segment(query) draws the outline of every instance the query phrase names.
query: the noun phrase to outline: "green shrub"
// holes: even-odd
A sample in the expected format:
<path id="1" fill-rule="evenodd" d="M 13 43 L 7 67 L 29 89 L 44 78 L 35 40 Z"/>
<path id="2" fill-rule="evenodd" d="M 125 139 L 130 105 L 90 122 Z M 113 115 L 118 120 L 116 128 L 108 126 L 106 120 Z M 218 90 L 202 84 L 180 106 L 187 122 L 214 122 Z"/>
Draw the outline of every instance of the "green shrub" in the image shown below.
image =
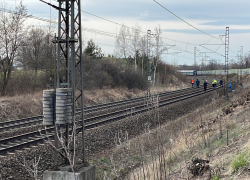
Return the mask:
<path id="1" fill-rule="evenodd" d="M 109 159 L 105 158 L 101 158 L 97 161 L 100 162 L 110 165 L 111 163 Z"/>
<path id="2" fill-rule="evenodd" d="M 212 180 L 220 180 L 220 177 L 217 175 L 213 175 L 211 179 Z"/>
<path id="3" fill-rule="evenodd" d="M 147 81 L 145 76 L 142 76 L 142 75 L 135 72 L 131 69 L 127 69 L 126 71 L 125 69 L 124 76 L 124 80 L 125 86 L 129 89 L 137 88 L 140 89 L 145 90 L 147 87 Z"/>
<path id="4" fill-rule="evenodd" d="M 107 60 L 93 59 L 86 59 L 85 58 L 83 68 L 84 66 L 84 82 L 83 80 L 84 85 L 84 89 L 100 88 L 107 87 L 113 87 L 111 88 L 120 87 L 126 87 L 129 89 L 137 88 L 138 89 L 146 89 L 147 85 L 147 81 L 146 76 L 142 76 L 140 72 L 135 72 L 134 69 L 127 69 L 123 67 L 118 63 L 111 60 L 105 59 Z"/>
<path id="5" fill-rule="evenodd" d="M 249 164 L 250 156 L 249 152 L 247 151 L 245 152 L 240 153 L 237 157 L 236 155 L 235 159 L 232 161 L 232 167 L 234 171 L 234 173 L 238 171 L 240 168 L 245 167 Z"/>

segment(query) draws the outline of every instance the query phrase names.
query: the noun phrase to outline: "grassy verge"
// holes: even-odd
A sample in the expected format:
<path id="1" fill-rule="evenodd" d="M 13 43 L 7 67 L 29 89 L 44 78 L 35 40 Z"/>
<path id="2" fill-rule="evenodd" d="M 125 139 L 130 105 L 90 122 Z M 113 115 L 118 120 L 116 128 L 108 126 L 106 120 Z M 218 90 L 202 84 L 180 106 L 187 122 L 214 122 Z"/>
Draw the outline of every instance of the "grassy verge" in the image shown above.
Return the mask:
<path id="1" fill-rule="evenodd" d="M 0 120 L 2 121 L 22 118 L 36 116 L 42 114 L 42 91 L 36 91 L 36 92 L 28 94 L 23 95 L 9 96 L 0 97 Z M 136 89 L 129 90 L 125 88 L 117 88 L 113 89 L 107 88 L 101 89 L 96 89 L 89 91 L 84 91 L 84 100 L 85 106 L 89 106 L 99 104 L 110 102 L 118 101 L 132 98 L 144 96 L 146 92 Z M 152 93 L 158 93 L 167 91 L 168 89 L 164 87 L 158 87 L 160 88 L 153 87 L 151 90 Z M 172 91 L 173 90 L 186 87 L 184 85 L 180 87 L 172 87 Z"/>
<path id="2" fill-rule="evenodd" d="M 249 153 L 246 153 L 241 147 L 248 142 L 250 123 L 248 111 L 250 107 L 242 105 L 242 100 L 246 101 L 249 93 L 248 90 L 238 90 L 239 94 L 234 94 L 234 97 L 231 97 L 231 101 L 227 102 L 217 96 L 214 101 L 207 105 L 198 109 L 194 112 L 185 116 L 160 126 L 152 131 L 145 127 L 145 133 L 133 139 L 123 141 L 116 149 L 110 151 L 112 158 L 111 164 L 103 171 L 104 164 L 97 163 L 98 171 L 98 179 L 162 179 L 166 178 L 171 179 L 183 179 L 192 177 L 191 173 L 187 170 L 188 164 L 194 156 L 210 160 L 210 170 L 200 178 L 203 179 L 210 177 L 210 179 L 227 179 L 234 178 L 235 174 L 244 179 L 242 174 L 237 174 L 242 168 L 247 166 L 249 162 Z M 157 122 L 159 116 L 156 112 L 153 116 Z M 229 113 L 226 113 L 228 108 L 231 108 Z M 250 175 L 242 173 L 248 178 Z"/>
<path id="3" fill-rule="evenodd" d="M 232 164 L 233 172 L 236 173 L 242 168 L 244 168 L 248 166 L 249 164 L 250 156 L 249 151 L 244 151 L 246 152 L 241 152 L 237 154 L 237 155 L 233 160 L 231 164 Z"/>

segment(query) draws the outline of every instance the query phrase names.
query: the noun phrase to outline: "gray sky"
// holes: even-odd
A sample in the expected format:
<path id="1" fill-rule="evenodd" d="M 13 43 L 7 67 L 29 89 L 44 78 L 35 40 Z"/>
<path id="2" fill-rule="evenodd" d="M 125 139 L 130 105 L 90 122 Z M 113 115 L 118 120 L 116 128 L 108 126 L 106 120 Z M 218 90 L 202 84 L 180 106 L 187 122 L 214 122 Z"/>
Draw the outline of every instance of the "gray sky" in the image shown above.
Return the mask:
<path id="1" fill-rule="evenodd" d="M 194 29 L 164 9 L 152 0 L 82 0 L 82 10 L 107 19 L 117 23 L 132 27 L 137 23 L 142 27 L 142 31 L 146 32 L 149 28 L 152 32 L 159 24 L 163 32 L 162 36 L 165 44 L 175 45 L 174 49 L 169 50 L 169 52 L 182 52 L 177 55 L 169 55 L 165 54 L 161 57 L 165 62 L 183 64 L 193 64 L 194 58 L 193 52 L 195 47 L 201 52 L 209 52 L 204 48 L 199 45 L 207 43 L 212 44 L 222 44 L 221 40 L 213 38 Z M 192 25 L 213 36 L 219 38 L 219 35 L 225 34 L 226 27 L 229 27 L 229 47 L 231 51 L 229 51 L 229 59 L 235 58 L 237 52 L 243 45 L 244 54 L 249 52 L 250 48 L 250 13 L 249 9 L 250 5 L 250 1 L 246 0 L 178 0 L 171 1 L 161 0 L 156 1 Z M 90 15 L 82 12 L 82 24 L 84 28 L 94 29 L 102 31 L 110 32 L 115 34 L 119 32 L 120 26 L 116 24 Z M 23 0 L 23 4 L 27 6 L 28 13 L 39 17 L 50 18 L 50 7 L 47 5 L 37 0 Z M 85 39 L 89 40 L 91 37 L 98 44 L 106 54 L 113 54 L 115 42 L 115 38 L 87 32 L 85 32 Z M 226 54 L 224 45 L 205 45 L 205 47 L 217 52 L 222 55 Z M 224 57 L 214 53 L 206 53 L 207 60 L 216 59 L 222 63 L 226 60 Z M 21 1 L 19 0 L 8 0 L 7 3 L 13 7 Z M 58 12 L 51 8 L 51 16 L 57 20 Z M 200 64 L 205 58 L 200 55 L 197 60 Z M 55 5 L 59 4 L 54 0 L 44 0 Z M 39 23 L 34 20 L 30 20 L 36 24 Z"/>

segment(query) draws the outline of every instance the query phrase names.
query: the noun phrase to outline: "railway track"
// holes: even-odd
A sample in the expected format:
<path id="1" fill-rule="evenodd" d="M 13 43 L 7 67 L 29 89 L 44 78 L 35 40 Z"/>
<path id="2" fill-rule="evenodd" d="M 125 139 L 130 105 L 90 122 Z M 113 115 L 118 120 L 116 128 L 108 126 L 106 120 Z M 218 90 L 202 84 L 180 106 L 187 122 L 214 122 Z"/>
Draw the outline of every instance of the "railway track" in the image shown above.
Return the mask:
<path id="1" fill-rule="evenodd" d="M 2 132 L 12 130 L 17 128 L 26 127 L 37 125 L 42 125 L 43 116 L 41 115 L 33 117 L 19 119 L 17 120 L 13 120 L 2 122 L 0 122 L 0 132 Z M 143 103 L 144 100 L 145 102 L 145 97 L 137 97 L 139 98 L 134 98 L 132 99 L 114 102 L 98 105 L 86 107 L 84 109 L 84 113 L 87 115 L 93 112 L 95 113 L 102 110 L 116 107 L 121 106 L 126 106 L 130 105 L 134 103 L 139 103 L 139 102 Z M 183 93 L 185 92 L 195 90 L 192 88 L 188 88 L 179 90 L 176 91 L 160 93 L 159 95 L 160 99 L 161 97 L 174 95 L 179 93 Z"/>
<path id="2" fill-rule="evenodd" d="M 132 115 L 138 114 L 151 110 L 155 108 L 153 105 L 146 104 L 142 104 L 134 107 L 130 110 L 129 111 L 125 109 L 116 111 L 106 114 L 102 114 L 97 116 L 91 117 L 85 119 L 85 129 L 89 129 L 98 126 L 123 119 L 129 116 L 134 116 Z M 0 155 L 3 155 L 9 152 L 16 150 L 21 149 L 28 146 L 43 142 L 44 140 L 41 136 L 39 131 L 33 131 L 35 132 L 31 132 L 11 137 L 10 137 L 0 140 Z M 161 97 L 168 96 L 172 96 L 174 97 L 165 98 L 161 98 L 158 105 L 157 106 L 161 107 L 165 106 L 191 98 L 205 93 L 204 91 L 197 89 L 187 88 L 190 90 L 185 89 L 186 93 L 183 92 L 183 90 L 175 91 L 177 92 L 171 94 L 165 95 L 168 93 L 163 93 L 162 92 Z M 54 133 L 54 127 L 51 127 L 47 128 L 48 138 L 49 136 L 52 140 L 53 139 Z M 211 88 L 206 91 L 209 92 L 214 90 L 214 88 Z M 77 131 L 81 131 L 81 127 L 77 127 Z M 41 133 L 44 134 L 46 133 L 45 130 L 42 130 Z M 31 122 L 34 119 L 30 119 Z M 141 99 L 139 98 L 134 98 L 137 99 Z M 119 104 L 119 102 L 116 103 Z M 112 103 L 107 103 L 110 104 Z"/>

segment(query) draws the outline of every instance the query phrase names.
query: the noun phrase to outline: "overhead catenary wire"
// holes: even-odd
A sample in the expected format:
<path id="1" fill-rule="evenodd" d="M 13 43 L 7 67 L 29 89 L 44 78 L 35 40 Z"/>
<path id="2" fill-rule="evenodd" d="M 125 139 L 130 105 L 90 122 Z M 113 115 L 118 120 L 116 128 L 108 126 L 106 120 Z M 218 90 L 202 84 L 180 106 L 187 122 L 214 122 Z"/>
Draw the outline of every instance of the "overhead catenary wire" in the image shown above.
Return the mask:
<path id="1" fill-rule="evenodd" d="M 167 54 L 170 55 L 183 58 L 192 59 L 193 61 L 193 58 L 186 57 L 184 56 L 180 56 L 177 54 Z"/>
<path id="2" fill-rule="evenodd" d="M 210 53 L 214 53 L 219 55 L 223 57 L 225 57 L 225 56 L 218 53 L 209 49 L 210 48 L 207 48 L 201 45 L 201 47 L 202 47 L 210 51 L 212 52 Z"/>
<path id="3" fill-rule="evenodd" d="M 81 10 L 83 12 L 99 18 L 104 20 L 108 21 L 117 25 L 124 26 L 128 28 L 132 28 L 127 26 L 126 26 L 122 24 L 115 22 L 99 16 L 93 14 L 85 11 Z M 27 17 L 43 21 L 48 22 L 55 24 L 59 23 L 57 21 L 53 21 L 43 18 L 38 17 L 31 15 L 27 15 Z M 162 39 L 166 39 L 172 41 L 180 43 L 189 44 L 195 46 L 199 45 L 198 44 L 192 43 L 181 41 L 176 40 L 164 37 L 161 36 Z M 17 13 L 17 12 L 5 9 L 4 10 L 4 11 L 8 11 L 10 13 Z M 87 30 L 87 28 L 85 28 L 86 30 L 90 32 L 90 29 Z M 146 34 L 146 32 L 140 31 L 141 32 Z M 94 30 L 97 31 L 99 30 Z M 109 32 L 104 32 L 107 33 Z M 111 34 L 113 33 L 108 33 Z M 111 36 L 110 34 L 109 36 Z"/>
<path id="4" fill-rule="evenodd" d="M 110 20 L 106 18 L 104 18 L 94 14 L 81 10 L 82 12 L 90 15 L 101 19 L 112 23 L 117 25 L 126 27 L 127 28 L 132 29 L 135 27 L 130 27 L 120 23 Z M 194 45 L 192 46 L 197 46 L 198 44 L 187 42 L 176 40 L 164 37 L 161 36 L 161 38 L 176 42 L 187 44 Z M 139 32 L 146 34 L 147 34 L 147 32 L 143 32 L 142 30 Z M 52 0 L 56 2 L 58 1 L 54 0 Z M 214 38 L 213 36 L 212 38 Z"/>
<path id="5" fill-rule="evenodd" d="M 46 21 L 44 22 L 49 22 L 58 23 L 55 21 L 50 21 L 49 19 L 38 17 L 32 15 L 26 14 L 27 15 L 22 15 L 28 18 L 32 18 L 37 20 Z M 0 8 L 0 12 L 1 11 L 14 14 L 18 14 L 21 15 L 15 11 L 9 10 L 10 9 Z"/>
<path id="6" fill-rule="evenodd" d="M 217 39 L 221 39 L 216 37 L 215 37 L 197 28 L 186 21 L 175 14 L 165 7 L 155 0 L 153 0 L 153 1 L 163 8 L 176 17 L 190 26 L 204 34 L 205 34 L 211 37 Z"/>
<path id="7" fill-rule="evenodd" d="M 85 28 L 83 29 L 85 30 L 92 33 L 99 34 L 106 36 L 113 37 L 117 37 L 117 32 L 115 33 L 107 32 L 93 29 Z M 47 19 L 38 17 L 31 15 L 26 15 L 26 17 L 35 19 L 39 20 L 56 24 L 57 23 L 56 21 L 52 21 Z M 176 42 L 183 43 L 195 46 L 199 46 L 199 44 L 191 43 L 175 40 L 168 38 L 163 37 L 161 36 L 162 39 L 165 39 L 170 40 Z M 117 25 L 122 25 L 122 24 L 112 21 L 109 20 L 105 18 L 102 18 L 98 16 L 94 15 L 90 13 L 88 14 L 90 14 L 97 17 L 102 19 L 107 20 L 110 22 L 115 23 Z M 17 12 L 2 8 L 0 8 L 0 11 L 6 11 L 4 12 L 14 13 L 16 14 Z M 222 56 L 224 56 L 218 53 L 217 52 L 217 51 L 219 48 L 215 51 L 212 50 L 208 48 L 202 47 L 208 50 L 210 50 L 210 52 L 214 52 Z M 190 52 L 189 52 L 182 49 L 181 51 L 186 52 L 192 54 L 194 53 Z M 210 42 L 212 38 L 207 42 L 206 43 Z M 131 28 L 131 27 L 126 26 L 126 27 Z M 141 31 L 141 32 L 145 33 L 142 31 Z M 221 41 L 223 42 L 222 39 Z M 113 45 L 108 45 L 111 46 Z"/>
<path id="8" fill-rule="evenodd" d="M 100 34 L 102 35 L 116 38 L 116 34 L 115 36 L 116 33 L 114 33 L 103 31 L 92 29 L 87 28 L 83 28 L 83 30 L 85 30 L 91 33 Z M 26 17 L 35 19 L 47 22 L 50 22 L 57 23 L 56 21 L 52 21 L 47 19 L 38 17 L 31 15 L 26 15 Z M 192 54 L 194 53 L 190 52 L 184 50 L 177 46 L 176 45 L 174 49 L 177 50 L 184 52 L 190 53 Z M 16 14 L 16 12 L 14 11 L 9 10 L 2 8 L 0 8 L 0 11 L 4 11 L 9 13 L 13 13 Z M 111 45 L 101 44 L 99 43 L 97 44 L 108 46 L 113 46 Z M 165 45 L 169 45 L 167 44 L 165 43 Z M 126 38 L 129 40 L 131 39 Z M 113 47 L 115 47 L 114 45 Z"/>
<path id="9" fill-rule="evenodd" d="M 211 37 L 211 38 L 207 43 L 203 43 L 206 44 L 212 40 L 213 38 L 221 40 L 223 42 L 221 38 L 218 38 L 211 35 L 197 28 L 184 20 L 175 14 L 173 13 L 169 10 L 157 2 L 158 1 L 152 0 L 154 1 L 165 9 L 178 18 L 192 27 L 205 34 Z M 97 15 L 95 15 L 91 13 L 81 10 L 82 12 L 90 15 L 101 19 L 112 23 L 116 24 L 116 34 L 117 32 L 117 25 L 124 26 L 131 29 L 131 27 L 127 26 L 123 25 L 125 24 L 118 23 L 114 21 L 110 20 L 106 18 L 101 17 Z M 176 42 L 188 44 L 195 46 L 199 45 L 198 44 L 181 41 L 175 40 L 169 38 L 161 37 L 161 38 Z M 147 34 L 147 32 L 139 31 L 145 34 Z M 230 48 L 229 50 L 232 52 L 236 54 L 238 53 L 233 52 Z M 54 0 L 52 0 L 56 2 L 58 1 Z"/>
<path id="10" fill-rule="evenodd" d="M 236 53 L 229 48 L 229 52 L 230 51 L 235 54 L 238 54 Z M 224 45 L 225 43 L 222 39 L 221 37 L 221 41 L 223 42 Z"/>

